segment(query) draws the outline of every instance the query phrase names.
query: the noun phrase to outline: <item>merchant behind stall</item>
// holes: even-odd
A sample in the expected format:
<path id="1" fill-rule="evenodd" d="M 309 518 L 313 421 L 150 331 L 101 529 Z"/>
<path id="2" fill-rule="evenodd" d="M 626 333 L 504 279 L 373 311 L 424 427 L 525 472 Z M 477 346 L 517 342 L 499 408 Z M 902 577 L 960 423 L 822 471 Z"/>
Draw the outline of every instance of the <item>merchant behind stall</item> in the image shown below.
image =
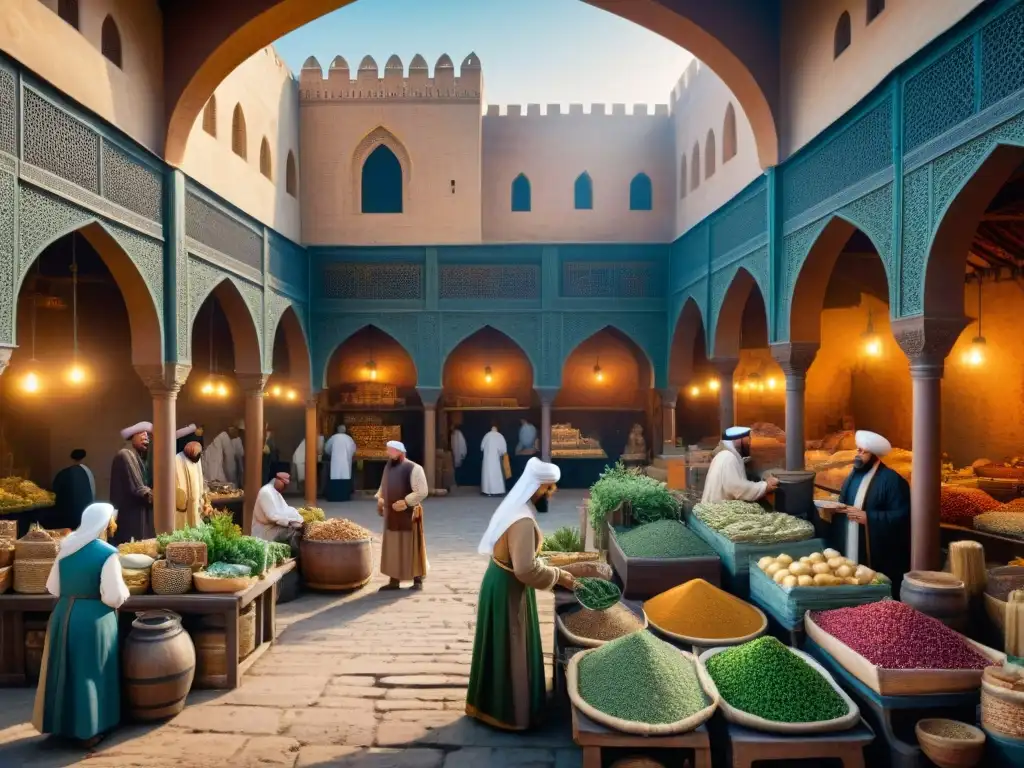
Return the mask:
<path id="1" fill-rule="evenodd" d="M 704 504 L 733 500 L 752 502 L 759 501 L 778 486 L 778 478 L 770 477 L 764 481 L 752 481 L 747 478 L 744 465 L 746 460 L 750 458 L 751 440 L 751 428 L 734 426 L 729 428 L 724 432 L 720 447 L 710 464 L 705 482 L 702 500 Z"/>
<path id="2" fill-rule="evenodd" d="M 290 475 L 283 472 L 277 474 L 273 480 L 262 487 L 257 496 L 253 510 L 252 535 L 266 541 L 286 543 L 291 547 L 292 556 L 297 558 L 302 534 L 303 519 L 298 511 L 288 505 L 282 494 L 290 482 Z"/>
<path id="3" fill-rule="evenodd" d="M 466 714 L 489 725 L 508 730 L 523 730 L 539 725 L 545 705 L 546 680 L 535 593 L 535 589 L 552 590 L 557 583 L 568 589 L 573 588 L 574 576 L 567 571 L 547 566 L 536 557 L 541 548 L 543 536 L 536 522 L 536 512 L 544 511 L 560 477 L 559 467 L 535 458 L 529 459 L 522 475 L 494 513 L 478 549 L 479 553 L 490 556 L 490 563 L 481 584 L 471 670 L 467 693 Z"/>
<path id="4" fill-rule="evenodd" d="M 910 488 L 906 479 L 880 461 L 893 449 L 887 439 L 873 432 L 857 431 L 855 435 L 857 450 L 853 468 L 844 482 L 839 495 L 840 507 L 830 512 L 845 515 L 845 519 L 832 520 L 829 538 L 830 544 L 851 560 L 861 563 L 888 576 L 892 582 L 893 595 L 897 595 L 903 575 L 910 570 L 911 529 L 910 510 Z"/>
<path id="5" fill-rule="evenodd" d="M 96 490 L 94 477 L 90 469 L 83 463 L 87 452 L 80 448 L 72 451 L 70 457 L 72 464 L 57 473 L 53 482 L 53 491 L 55 495 L 55 505 L 44 518 L 47 527 L 54 529 L 76 529 L 80 524 L 83 510 L 95 501 Z"/>
<path id="6" fill-rule="evenodd" d="M 111 543 L 118 544 L 134 540 L 138 541 L 154 538 L 156 534 L 153 515 L 153 493 L 146 467 L 146 459 L 149 452 L 149 434 L 154 427 L 148 422 L 142 422 L 121 431 L 122 439 L 130 442 L 115 455 L 112 463 L 110 481 L 110 501 L 118 512 L 119 525 L 117 538 Z"/>
<path id="7" fill-rule="evenodd" d="M 329 480 L 327 487 L 327 500 L 331 502 L 345 502 L 351 500 L 352 482 L 351 475 L 353 458 L 357 449 L 356 444 L 352 437 L 347 434 L 345 424 L 339 424 L 336 433 L 329 439 L 324 448 L 324 454 L 330 456 Z"/>
<path id="8" fill-rule="evenodd" d="M 382 542 L 380 572 L 389 577 L 389 583 L 381 587 L 382 591 L 399 589 L 401 581 L 413 580 L 413 590 L 421 590 L 429 568 L 425 542 L 422 502 L 430 492 L 423 468 L 407 458 L 405 445 L 398 441 L 390 441 L 385 445 L 389 459 L 385 467 L 380 487 L 376 495 L 378 512 L 385 520 Z"/>

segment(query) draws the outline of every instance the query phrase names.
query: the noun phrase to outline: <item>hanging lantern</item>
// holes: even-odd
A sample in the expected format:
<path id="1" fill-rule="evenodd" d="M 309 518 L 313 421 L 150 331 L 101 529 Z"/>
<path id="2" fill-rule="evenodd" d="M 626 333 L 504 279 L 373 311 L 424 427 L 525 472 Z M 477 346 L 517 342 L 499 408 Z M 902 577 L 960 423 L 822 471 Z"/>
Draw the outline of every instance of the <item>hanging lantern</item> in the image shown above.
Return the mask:
<path id="1" fill-rule="evenodd" d="M 870 308 L 868 314 L 867 328 L 862 335 L 862 349 L 864 354 L 868 357 L 875 358 L 881 355 L 882 348 L 881 341 L 874 330 L 873 323 L 873 314 Z"/>
<path id="2" fill-rule="evenodd" d="M 595 380 L 599 382 L 603 382 L 604 378 L 603 372 L 599 363 L 599 358 L 593 369 Z"/>
<path id="3" fill-rule="evenodd" d="M 487 384 L 491 384 L 493 380 L 492 371 L 491 367 L 489 365 L 484 367 L 484 379 Z"/>
<path id="4" fill-rule="evenodd" d="M 981 277 L 979 274 L 978 279 L 978 307 L 977 334 L 972 340 L 970 347 L 964 356 L 964 361 L 968 366 L 975 367 L 979 367 L 984 364 L 985 360 L 986 340 L 982 334 L 982 286 Z"/>

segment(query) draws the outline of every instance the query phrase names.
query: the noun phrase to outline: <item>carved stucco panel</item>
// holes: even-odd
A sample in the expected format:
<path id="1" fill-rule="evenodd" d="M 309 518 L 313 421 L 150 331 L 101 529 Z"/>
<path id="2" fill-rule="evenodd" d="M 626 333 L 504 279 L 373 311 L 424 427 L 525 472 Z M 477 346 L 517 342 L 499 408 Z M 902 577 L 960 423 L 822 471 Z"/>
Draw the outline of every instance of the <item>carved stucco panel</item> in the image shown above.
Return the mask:
<path id="1" fill-rule="evenodd" d="M 0 171 L 0 343 L 7 344 L 13 343 L 15 338 L 16 306 L 17 297 L 15 293 L 16 279 L 15 231 L 17 196 L 17 182 L 14 176 Z"/>
<path id="2" fill-rule="evenodd" d="M 561 313 L 553 312 L 545 312 L 542 316 L 542 328 L 541 341 L 542 347 L 541 370 L 535 374 L 535 380 L 542 386 L 560 386 L 562 371 L 562 354 L 561 343 L 563 328 Z"/>
<path id="3" fill-rule="evenodd" d="M 237 289 L 245 302 L 256 331 L 264 370 L 271 364 L 264 355 L 263 342 L 264 337 L 262 289 L 225 272 L 200 259 L 189 257 L 188 262 L 188 318 L 187 347 L 190 359 L 192 344 L 192 330 L 197 315 L 203 303 L 210 294 L 223 280 L 228 279 Z"/>
<path id="4" fill-rule="evenodd" d="M 741 268 L 746 270 L 754 280 L 766 302 L 769 295 L 768 286 L 768 251 L 767 246 L 760 248 L 738 261 L 713 274 L 711 278 L 711 315 L 709 319 L 709 327 L 713 329 L 717 327 L 717 323 L 727 291 Z"/>
<path id="5" fill-rule="evenodd" d="M 893 210 L 893 184 L 889 183 L 884 186 L 862 197 L 839 210 L 839 215 L 856 226 L 869 237 L 876 249 L 885 268 L 889 293 L 890 307 L 895 306 L 898 278 L 894 271 L 892 246 Z"/>
<path id="6" fill-rule="evenodd" d="M 790 307 L 797 277 L 810 249 L 821 233 L 829 219 L 825 217 L 785 236 L 783 240 L 783 284 L 776 316 L 776 325 L 778 329 L 778 341 L 786 341 L 789 336 L 789 321 Z"/>
<path id="7" fill-rule="evenodd" d="M 930 202 L 930 188 L 931 166 L 924 166 L 904 177 L 902 228 L 903 226 L 900 284 L 899 316 L 904 317 L 923 312 L 923 282 L 932 225 Z"/>
<path id="8" fill-rule="evenodd" d="M 440 352 L 440 323 L 438 314 L 434 312 L 423 312 L 418 315 L 416 332 L 417 336 L 417 344 L 412 352 L 416 355 L 415 361 L 417 368 L 418 382 L 422 385 L 427 386 L 440 387 L 442 379 L 442 358 Z"/>
<path id="9" fill-rule="evenodd" d="M 267 312 L 267 330 L 264 348 L 264 359 L 268 361 L 268 365 L 272 365 L 275 342 L 278 328 L 284 313 L 292 304 L 292 300 L 288 297 L 280 295 L 269 290 L 266 294 Z"/>

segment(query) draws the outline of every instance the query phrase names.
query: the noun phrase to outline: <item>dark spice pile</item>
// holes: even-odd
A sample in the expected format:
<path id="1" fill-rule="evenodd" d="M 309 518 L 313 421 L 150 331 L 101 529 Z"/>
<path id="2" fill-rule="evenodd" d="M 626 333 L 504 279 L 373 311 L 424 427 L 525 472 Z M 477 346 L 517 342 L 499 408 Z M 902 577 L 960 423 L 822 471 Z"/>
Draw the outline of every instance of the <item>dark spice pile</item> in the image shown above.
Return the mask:
<path id="1" fill-rule="evenodd" d="M 576 636 L 593 640 L 610 641 L 643 628 L 643 623 L 634 613 L 619 602 L 607 610 L 595 611 L 584 608 L 569 612 L 562 617 L 565 627 Z"/>
<path id="2" fill-rule="evenodd" d="M 714 655 L 706 663 L 706 668 L 724 700 L 736 709 L 771 721 L 787 723 L 809 723 L 835 719 L 847 714 L 849 706 L 820 673 L 772 637 L 763 637 Z"/>
<path id="3" fill-rule="evenodd" d="M 821 628 L 879 667 L 887 669 L 983 669 L 992 663 L 972 647 L 964 638 L 941 622 L 895 600 L 884 600 L 859 606 L 816 612 L 812 612 L 812 620 Z"/>
<path id="4" fill-rule="evenodd" d="M 706 557 L 715 555 L 714 550 L 705 542 L 682 523 L 674 520 L 662 520 L 630 529 L 626 529 L 616 533 L 616 540 L 623 553 L 628 557 L 645 558 L 673 558 Z"/>

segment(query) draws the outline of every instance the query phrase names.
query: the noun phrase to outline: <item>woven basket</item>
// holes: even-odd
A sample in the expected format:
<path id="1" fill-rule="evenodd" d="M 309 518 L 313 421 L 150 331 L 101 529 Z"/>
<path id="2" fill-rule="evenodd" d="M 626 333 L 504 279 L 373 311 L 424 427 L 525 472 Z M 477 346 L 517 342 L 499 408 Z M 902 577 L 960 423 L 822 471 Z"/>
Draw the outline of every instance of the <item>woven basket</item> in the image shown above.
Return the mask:
<path id="1" fill-rule="evenodd" d="M 238 635 L 238 652 L 239 660 L 242 660 L 255 650 L 255 636 L 256 622 L 255 603 L 250 603 L 250 605 L 239 614 Z"/>
<path id="2" fill-rule="evenodd" d="M 143 554 L 147 555 L 155 560 L 160 558 L 159 547 L 158 543 L 156 539 L 146 539 L 146 540 L 126 542 L 119 545 L 118 550 L 119 554 Z"/>
<path id="3" fill-rule="evenodd" d="M 131 595 L 145 595 L 149 590 L 151 578 L 149 569 L 142 570 L 138 569 L 122 569 L 122 578 Z"/>
<path id="4" fill-rule="evenodd" d="M 193 573 L 193 580 L 196 590 L 203 593 L 226 594 L 232 594 L 246 590 L 258 580 L 254 577 L 224 578 L 211 577 L 202 572 Z"/>
<path id="5" fill-rule="evenodd" d="M 0 568 L 8 567 L 13 563 L 15 554 L 14 542 L 7 539 L 0 538 Z"/>
<path id="6" fill-rule="evenodd" d="M 0 594 L 5 593 L 10 587 L 13 581 L 13 568 L 9 566 L 7 567 L 0 568 Z"/>
<path id="7" fill-rule="evenodd" d="M 184 565 L 169 563 L 165 560 L 157 560 L 150 570 L 150 582 L 153 593 L 160 595 L 180 595 L 189 592 L 192 586 L 193 573 L 190 567 Z"/>
<path id="8" fill-rule="evenodd" d="M 59 550 L 59 542 L 54 539 L 43 530 L 36 529 L 30 531 L 23 537 L 15 542 L 15 560 L 54 560 Z"/>
<path id="9" fill-rule="evenodd" d="M 17 538 L 17 521 L 13 520 L 0 520 L 0 539 L 9 539 L 13 541 Z"/>
<path id="10" fill-rule="evenodd" d="M 188 566 L 195 572 L 200 570 L 206 566 L 208 561 L 207 547 L 204 542 L 184 541 L 186 542 L 173 542 L 168 544 L 165 549 L 165 556 L 168 562 Z"/>
<path id="11" fill-rule="evenodd" d="M 15 561 L 13 568 L 14 572 L 14 592 L 21 594 L 46 594 L 46 583 L 55 561 L 55 558 L 41 559 L 22 559 L 18 557 Z"/>
<path id="12" fill-rule="evenodd" d="M 1012 681 L 1000 674 L 1001 667 L 987 667 L 983 673 L 981 692 L 981 720 L 983 727 L 987 730 L 1016 738 L 1024 738 L 1024 690 L 1014 690 Z M 1023 683 L 1017 682 L 1018 687 Z"/>

